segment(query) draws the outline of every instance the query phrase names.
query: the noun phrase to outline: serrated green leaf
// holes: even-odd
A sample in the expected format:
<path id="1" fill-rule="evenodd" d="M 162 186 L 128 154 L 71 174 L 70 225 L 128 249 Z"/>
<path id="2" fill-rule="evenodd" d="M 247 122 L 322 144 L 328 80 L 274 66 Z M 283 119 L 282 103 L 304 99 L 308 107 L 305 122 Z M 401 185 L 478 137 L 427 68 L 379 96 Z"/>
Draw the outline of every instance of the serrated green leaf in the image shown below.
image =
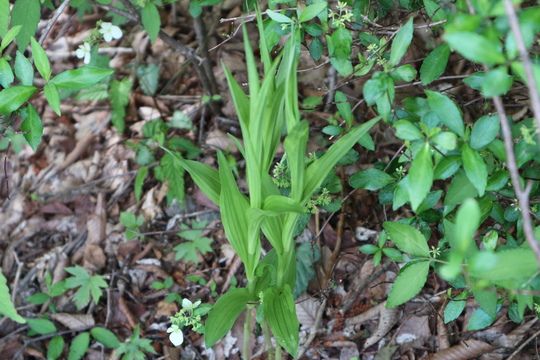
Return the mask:
<path id="1" fill-rule="evenodd" d="M 134 193 L 137 201 L 139 202 L 141 197 L 142 192 L 142 188 L 144 184 L 144 182 L 148 173 L 148 167 L 141 167 L 138 172 L 135 180 L 134 189 Z"/>
<path id="2" fill-rule="evenodd" d="M 427 141 L 415 156 L 412 162 L 409 172 L 409 197 L 413 211 L 416 211 L 421 202 L 423 201 L 430 190 L 433 182 L 433 165 L 431 155 L 430 145 Z"/>
<path id="3" fill-rule="evenodd" d="M 394 222 L 384 222 L 383 226 L 392 240 L 401 251 L 409 254 L 424 257 L 430 257 L 429 249 L 426 238 L 417 229 L 410 225 Z"/>
<path id="4" fill-rule="evenodd" d="M 299 20 L 298 18 L 299 23 L 302 23 L 308 21 L 312 19 L 318 15 L 327 8 L 328 4 L 327 2 L 319 2 L 321 3 L 316 3 L 312 4 L 305 8 L 303 12 L 300 15 Z"/>
<path id="5" fill-rule="evenodd" d="M 433 50 L 426 58 L 423 62 L 420 71 L 420 77 L 421 81 L 424 86 L 429 84 L 443 74 L 449 59 L 450 51 L 448 44 L 444 43 Z"/>
<path id="6" fill-rule="evenodd" d="M 110 91 L 111 106 L 113 110 L 111 122 L 117 128 L 118 132 L 122 133 L 124 132 L 125 124 L 126 107 L 129 103 L 131 96 L 132 83 L 127 77 L 119 81 L 115 79 L 111 84 Z"/>
<path id="7" fill-rule="evenodd" d="M 413 17 L 411 16 L 407 22 L 398 32 L 392 42 L 391 53 L 389 63 L 390 66 L 394 66 L 398 64 L 406 52 L 412 40 L 413 32 Z"/>
<path id="8" fill-rule="evenodd" d="M 268 321 L 271 330 L 279 344 L 292 356 L 296 358 L 298 347 L 299 337 L 299 324 L 296 312 L 294 300 L 290 288 L 286 285 L 283 290 L 279 291 L 274 288 L 268 288 L 264 293 L 264 302 L 265 316 Z"/>
<path id="9" fill-rule="evenodd" d="M 47 82 L 50 80 L 51 72 L 50 63 L 47 55 L 40 44 L 32 36 L 30 39 L 32 51 L 32 56 L 36 67 L 38 71 L 45 81 Z"/>
<path id="10" fill-rule="evenodd" d="M 2 52 L 6 47 L 10 45 L 12 41 L 13 41 L 20 31 L 22 27 L 22 25 L 18 25 L 16 26 L 12 26 L 10 30 L 3 36 L 2 35 L 2 40 L 0 44 L 0 52 Z M 8 11 L 6 15 L 9 15 L 9 11 Z M 9 4 L 8 2 L 8 6 L 9 8 Z"/>
<path id="11" fill-rule="evenodd" d="M 34 81 L 34 69 L 31 63 L 21 52 L 17 51 L 15 61 L 15 74 L 22 85 L 32 86 Z"/>
<path id="12" fill-rule="evenodd" d="M 218 299 L 209 313 L 205 325 L 205 344 L 208 349 L 227 334 L 227 333 L 232 327 L 236 319 L 245 308 L 248 302 L 252 300 L 247 289 L 243 288 L 237 288 L 228 291 Z"/>
<path id="13" fill-rule="evenodd" d="M 154 44 L 159 32 L 161 26 L 161 22 L 159 13 L 156 6 L 151 2 L 146 2 L 141 12 L 141 18 L 143 25 L 149 36 L 152 44 Z"/>
<path id="14" fill-rule="evenodd" d="M 392 287 L 386 304 L 386 308 L 391 308 L 402 304 L 411 299 L 419 293 L 425 284 L 429 272 L 430 262 L 428 261 L 416 261 L 406 264 L 400 271 Z"/>
<path id="15" fill-rule="evenodd" d="M 43 125 L 38 113 L 32 104 L 30 104 L 21 112 L 21 116 L 24 120 L 21 125 L 21 129 L 24 133 L 24 137 L 33 150 L 36 151 L 41 141 L 43 133 Z"/>
<path id="16" fill-rule="evenodd" d="M 5 58 L 0 58 L 0 85 L 4 88 L 8 88 L 14 80 L 14 75 L 10 65 Z"/>
<path id="17" fill-rule="evenodd" d="M 107 347 L 112 348 L 117 348 L 120 346 L 120 342 L 115 334 L 109 330 L 101 327 L 95 327 L 90 330 L 91 335 L 94 339 L 102 344 Z"/>
<path id="18" fill-rule="evenodd" d="M 25 319 L 20 316 L 17 312 L 11 300 L 10 295 L 9 288 L 8 288 L 6 279 L 3 274 L 0 267 L 0 313 L 15 321 L 19 323 L 26 323 Z"/>
<path id="19" fill-rule="evenodd" d="M 470 146 L 472 149 L 479 150 L 488 145 L 496 138 L 499 133 L 500 129 L 500 124 L 498 116 L 483 116 L 477 120 L 473 126 L 470 138 Z"/>
<path id="20" fill-rule="evenodd" d="M 78 360 L 82 358 L 86 352 L 89 346 L 90 342 L 90 334 L 87 332 L 83 332 L 76 337 L 72 342 L 68 356 L 68 360 Z"/>
<path id="21" fill-rule="evenodd" d="M 184 184 L 184 169 L 179 162 L 176 161 L 174 156 L 170 154 L 166 154 L 161 158 L 160 164 L 163 169 L 164 174 L 166 178 L 169 182 L 170 189 L 178 201 L 182 201 L 184 197 L 185 193 Z M 177 152 L 176 157 L 180 156 Z"/>
<path id="22" fill-rule="evenodd" d="M 467 176 L 464 172 L 459 172 L 454 178 L 446 194 L 444 202 L 444 206 L 450 206 L 457 205 L 461 203 L 468 198 L 473 198 L 478 196 L 478 191 L 473 183 L 471 183 Z"/>
<path id="23" fill-rule="evenodd" d="M 444 313 L 444 323 L 448 323 L 458 318 L 466 307 L 466 301 L 468 294 L 467 290 L 457 296 L 451 301 L 447 304 Z"/>
<path id="24" fill-rule="evenodd" d="M 487 180 L 488 174 L 487 167 L 484 161 L 480 155 L 477 151 L 470 148 L 468 144 L 464 143 L 462 149 L 462 156 L 463 166 L 465 170 L 467 176 L 471 182 L 475 187 L 478 190 L 479 196 L 483 196 L 487 184 Z"/>
<path id="25" fill-rule="evenodd" d="M 372 168 L 366 170 L 357 172 L 350 178 L 349 182 L 352 187 L 359 189 L 373 190 L 377 190 L 392 182 L 396 180 L 395 178 L 388 174 L 382 171 Z"/>
<path id="26" fill-rule="evenodd" d="M 95 67 L 83 66 L 82 67 L 72 70 L 65 71 L 59 74 L 50 80 L 51 83 L 54 83 L 59 90 L 80 90 L 91 87 L 104 79 L 114 73 L 114 71 Z"/>
<path id="27" fill-rule="evenodd" d="M 37 333 L 41 335 L 45 335 L 50 334 L 57 332 L 57 328 L 56 327 L 50 320 L 44 319 L 26 319 L 26 321 L 30 328 L 31 329 Z"/>
<path id="28" fill-rule="evenodd" d="M 76 292 L 74 298 L 77 304 L 77 308 L 79 309 L 86 305 L 90 300 L 90 295 L 96 304 L 97 304 L 103 293 L 101 288 L 107 288 L 108 284 L 104 281 L 102 276 L 98 275 L 90 276 L 88 272 L 83 268 L 77 265 L 78 266 L 65 268 L 65 270 L 75 276 L 66 279 L 66 288 L 79 288 Z"/>
<path id="29" fill-rule="evenodd" d="M 16 0 L 12 10 L 11 21 L 12 26 L 16 26 L 21 25 L 20 30 L 16 37 L 19 51 L 23 53 L 30 40 L 30 39 L 36 32 L 40 18 L 40 4 L 39 0 Z"/>
<path id="30" fill-rule="evenodd" d="M 438 92 L 431 91 L 426 89 L 425 91 L 430 108 L 447 127 L 461 137 L 464 135 L 464 125 L 462 117 L 460 112 L 458 108 L 452 100 L 446 96 Z"/>
<path id="31" fill-rule="evenodd" d="M 448 33 L 444 35 L 445 41 L 460 54 L 467 59 L 475 62 L 479 64 L 485 63 L 488 65 L 500 64 L 504 63 L 506 59 L 502 52 L 500 43 L 494 41 L 474 32 L 464 31 L 459 32 Z"/>
<path id="32" fill-rule="evenodd" d="M 44 87 L 44 93 L 48 103 L 58 116 L 62 115 L 61 114 L 60 105 L 60 95 L 56 86 L 52 83 L 47 83 Z"/>
<path id="33" fill-rule="evenodd" d="M 146 96 L 154 96 L 157 90 L 157 86 L 159 82 L 159 78 L 160 70 L 158 65 L 154 64 L 150 64 L 146 65 L 142 65 L 137 67 L 136 74 L 139 81 L 142 89 Z"/>

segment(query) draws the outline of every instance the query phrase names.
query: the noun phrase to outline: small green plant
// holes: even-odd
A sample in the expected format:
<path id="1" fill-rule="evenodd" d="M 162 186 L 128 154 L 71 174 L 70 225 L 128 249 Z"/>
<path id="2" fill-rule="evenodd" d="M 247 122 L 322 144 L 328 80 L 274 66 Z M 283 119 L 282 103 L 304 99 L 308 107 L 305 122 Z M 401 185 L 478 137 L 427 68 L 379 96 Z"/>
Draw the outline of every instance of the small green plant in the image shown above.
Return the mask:
<path id="1" fill-rule="evenodd" d="M 97 304 L 103 293 L 101 289 L 108 287 L 108 284 L 104 281 L 102 276 L 98 275 L 90 276 L 87 270 L 80 266 L 76 266 L 64 269 L 75 277 L 70 277 L 65 280 L 65 287 L 68 289 L 78 288 L 74 296 L 74 300 L 77 304 L 77 308 L 79 309 L 85 306 L 90 302 L 90 297 Z"/>
<path id="2" fill-rule="evenodd" d="M 169 334 L 170 339 L 174 346 L 178 346 L 182 344 L 184 339 L 182 329 L 191 326 L 192 330 L 202 334 L 205 329 L 201 321 L 201 317 L 205 315 L 213 308 L 207 304 L 201 304 L 200 300 L 193 303 L 188 299 L 182 299 L 181 303 L 182 309 L 175 315 L 171 318 L 172 324 L 167 331 Z"/>
<path id="3" fill-rule="evenodd" d="M 147 352 L 152 354 L 156 354 L 155 349 L 151 345 L 152 340 L 146 339 L 140 339 L 140 326 L 138 323 L 136 327 L 135 327 L 133 335 L 130 336 L 128 342 L 121 343 L 118 347 L 115 352 L 117 356 L 123 355 L 121 359 L 124 360 L 143 360 L 147 358 L 147 355 L 143 352 Z"/>
<path id="4" fill-rule="evenodd" d="M 205 230 L 207 222 L 206 220 L 198 223 L 193 221 L 191 229 L 186 224 L 181 224 L 180 229 L 184 231 L 177 234 L 182 238 L 187 240 L 187 241 L 173 248 L 176 252 L 176 260 L 182 259 L 186 262 L 192 262 L 198 265 L 198 255 L 199 251 L 203 255 L 214 250 L 212 248 L 210 244 L 214 241 L 210 238 L 200 236 Z"/>
<path id="5" fill-rule="evenodd" d="M 144 217 L 141 215 L 137 216 L 131 212 L 121 212 L 119 218 L 122 225 L 124 225 L 127 229 L 125 233 L 126 239 L 128 241 L 134 238 L 138 237 L 141 231 L 140 228 L 144 223 Z"/>

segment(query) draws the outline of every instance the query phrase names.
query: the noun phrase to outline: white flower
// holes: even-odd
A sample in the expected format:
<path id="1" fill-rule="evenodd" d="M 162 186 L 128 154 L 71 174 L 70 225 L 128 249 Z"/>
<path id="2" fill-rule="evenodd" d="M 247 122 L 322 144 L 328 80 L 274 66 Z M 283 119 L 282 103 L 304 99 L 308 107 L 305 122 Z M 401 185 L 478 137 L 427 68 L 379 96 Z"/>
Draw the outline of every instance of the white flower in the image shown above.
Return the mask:
<path id="1" fill-rule="evenodd" d="M 77 58 L 83 59 L 84 63 L 87 64 L 90 62 L 91 58 L 91 48 L 90 44 L 86 42 L 79 46 L 80 47 L 76 50 L 76 54 Z"/>
<path id="2" fill-rule="evenodd" d="M 182 300 L 182 305 L 183 309 L 190 311 L 192 311 L 198 307 L 201 303 L 201 300 L 196 301 L 194 304 L 188 299 L 187 298 Z"/>
<path id="3" fill-rule="evenodd" d="M 98 31 L 102 34 L 105 41 L 108 42 L 112 41 L 112 39 L 119 39 L 123 36 L 121 29 L 117 26 L 110 24 L 112 23 L 106 22 L 102 22 L 101 25 L 101 29 Z"/>
<path id="4" fill-rule="evenodd" d="M 167 329 L 167 333 L 170 333 L 169 337 L 171 342 L 174 344 L 172 345 L 178 346 L 182 344 L 183 342 L 183 334 L 180 328 L 176 325 L 172 325 Z"/>

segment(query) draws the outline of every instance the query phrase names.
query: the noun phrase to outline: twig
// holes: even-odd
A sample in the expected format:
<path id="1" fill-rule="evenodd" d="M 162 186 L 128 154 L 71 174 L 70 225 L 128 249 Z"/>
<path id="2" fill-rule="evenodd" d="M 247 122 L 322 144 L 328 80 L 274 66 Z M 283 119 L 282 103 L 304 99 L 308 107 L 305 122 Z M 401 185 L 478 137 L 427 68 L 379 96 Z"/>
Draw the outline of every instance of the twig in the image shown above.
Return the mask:
<path id="1" fill-rule="evenodd" d="M 537 85 L 529 55 L 525 45 L 514 6 L 510 0 L 505 0 L 504 3 L 511 30 L 516 41 L 517 48 L 518 48 L 525 73 L 529 91 L 532 108 L 538 129 L 540 129 L 540 98 Z"/>
<path id="2" fill-rule="evenodd" d="M 53 26 L 56 22 L 60 16 L 69 4 L 71 0 L 64 0 L 64 1 L 57 10 L 55 14 L 51 20 L 50 20 L 45 29 L 38 42 L 39 42 L 40 45 L 43 45 L 43 43 L 46 37 L 47 37 Z"/>
<path id="3" fill-rule="evenodd" d="M 11 301 L 14 303 L 18 288 L 18 284 L 23 266 L 24 266 L 24 263 L 20 261 L 15 250 L 13 250 L 13 254 L 15 261 L 17 264 L 17 269 L 16 274 L 13 285 L 13 289 L 11 297 Z"/>
<path id="4" fill-rule="evenodd" d="M 326 296 L 325 298 L 324 296 L 323 301 L 319 307 L 317 312 L 315 321 L 310 331 L 310 333 L 304 344 L 298 349 L 298 353 L 297 358 L 300 359 L 304 354 L 307 350 L 312 341 L 314 340 L 321 322 L 324 311 L 326 307 L 327 300 Z"/>
<path id="5" fill-rule="evenodd" d="M 506 360 L 510 360 L 514 358 L 521 350 L 533 340 L 540 335 L 540 330 L 539 330 L 531 336 L 522 344 L 508 357 L 507 356 Z"/>
<path id="6" fill-rule="evenodd" d="M 255 14 L 247 14 L 249 15 L 239 16 L 241 17 L 224 18 L 220 19 L 220 23 L 228 22 L 232 22 L 238 20 L 243 20 L 244 22 L 251 21 L 255 19 L 257 15 Z M 279 9 L 279 11 L 286 10 L 296 10 L 296 8 L 287 8 L 283 9 Z M 262 12 L 261 15 L 267 15 L 267 12 Z"/>
<path id="7" fill-rule="evenodd" d="M 507 159 L 506 165 L 509 171 L 516 197 L 518 201 L 521 210 L 523 221 L 523 229 L 525 236 L 527 242 L 536 256 L 537 261 L 540 267 L 540 246 L 537 239 L 535 237 L 530 212 L 529 201 L 529 197 L 532 187 L 532 183 L 530 180 L 524 189 L 522 188 L 519 177 L 519 173 L 513 148 L 513 140 L 509 122 L 500 96 L 494 96 L 493 101 L 499 117 L 504 140 Z"/>

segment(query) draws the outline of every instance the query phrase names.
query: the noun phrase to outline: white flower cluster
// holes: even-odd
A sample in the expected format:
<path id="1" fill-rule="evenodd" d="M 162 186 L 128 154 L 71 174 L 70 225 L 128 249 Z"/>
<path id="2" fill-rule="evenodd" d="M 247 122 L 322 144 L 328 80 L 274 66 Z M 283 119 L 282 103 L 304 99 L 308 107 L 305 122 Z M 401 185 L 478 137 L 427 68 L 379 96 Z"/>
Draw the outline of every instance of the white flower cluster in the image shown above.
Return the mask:
<path id="1" fill-rule="evenodd" d="M 194 316 L 193 312 L 201 303 L 200 299 L 193 304 L 189 299 L 182 299 L 182 310 L 175 316 L 171 318 L 173 324 L 167 329 L 167 333 L 170 333 L 169 337 L 174 346 L 178 346 L 182 344 L 184 339 L 182 331 L 182 327 L 191 325 L 195 329 L 201 326 L 201 322 L 200 316 Z"/>
<path id="2" fill-rule="evenodd" d="M 112 41 L 114 39 L 119 39 L 123 36 L 122 31 L 118 26 L 113 25 L 109 22 L 102 22 L 100 25 L 99 32 L 102 36 L 105 41 L 108 42 Z M 91 57 L 91 50 L 92 48 L 90 42 L 84 42 L 76 51 L 76 56 L 81 59 L 83 59 L 84 64 L 89 64 Z"/>

